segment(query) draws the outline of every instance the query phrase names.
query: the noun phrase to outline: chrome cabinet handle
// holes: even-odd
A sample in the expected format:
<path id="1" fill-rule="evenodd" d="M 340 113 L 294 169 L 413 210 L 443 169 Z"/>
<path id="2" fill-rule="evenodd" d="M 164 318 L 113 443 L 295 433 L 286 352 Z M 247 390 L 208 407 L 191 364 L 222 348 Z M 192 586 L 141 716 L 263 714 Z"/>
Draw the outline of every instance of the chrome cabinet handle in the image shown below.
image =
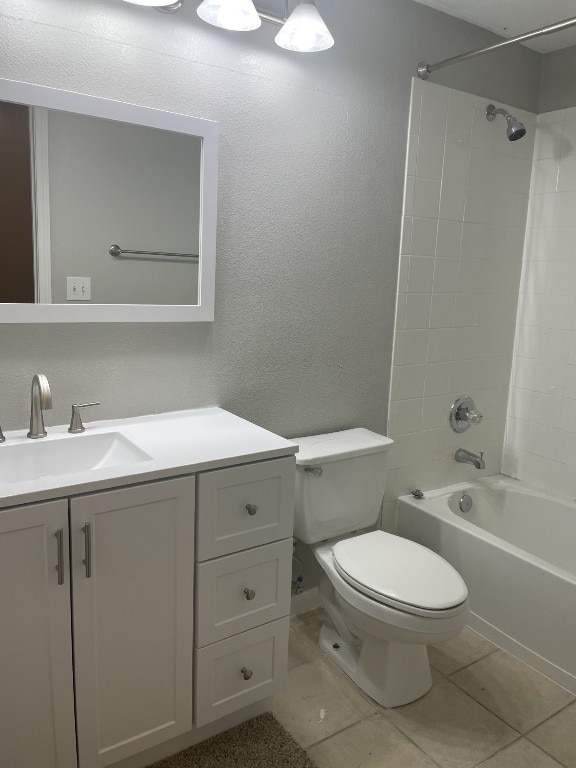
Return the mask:
<path id="1" fill-rule="evenodd" d="M 247 504 L 245 508 L 250 516 L 253 516 L 257 513 L 258 509 L 257 505 Z"/>
<path id="2" fill-rule="evenodd" d="M 246 600 L 250 601 L 254 599 L 256 595 L 256 594 L 255 590 L 247 588 L 244 589 L 244 594 L 246 598 Z"/>
<path id="3" fill-rule="evenodd" d="M 85 536 L 85 557 L 83 561 L 85 568 L 85 575 L 87 579 L 92 577 L 92 537 L 91 524 L 86 522 L 82 529 Z"/>
<path id="4" fill-rule="evenodd" d="M 57 541 L 57 564 L 55 567 L 58 577 L 58 585 L 64 585 L 64 530 L 61 528 L 54 533 Z"/>
<path id="5" fill-rule="evenodd" d="M 241 670 L 244 680 L 249 680 L 253 675 L 253 671 L 247 668 L 248 667 L 243 667 Z"/>

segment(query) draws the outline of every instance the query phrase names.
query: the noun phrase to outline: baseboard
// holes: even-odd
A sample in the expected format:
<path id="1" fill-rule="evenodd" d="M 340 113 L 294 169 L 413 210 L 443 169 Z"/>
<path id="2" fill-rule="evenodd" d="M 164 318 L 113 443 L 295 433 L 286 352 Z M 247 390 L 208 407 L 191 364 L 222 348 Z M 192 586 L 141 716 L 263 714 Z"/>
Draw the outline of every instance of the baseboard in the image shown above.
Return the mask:
<path id="1" fill-rule="evenodd" d="M 292 595 L 291 602 L 291 616 L 295 616 L 314 610 L 320 606 L 320 597 L 318 587 L 315 587 L 302 591 L 300 594 Z"/>
<path id="2" fill-rule="evenodd" d="M 501 648 L 549 678 L 572 693 L 576 695 L 576 677 L 552 663 L 503 632 L 473 612 L 471 612 L 468 623 L 470 627 Z"/>

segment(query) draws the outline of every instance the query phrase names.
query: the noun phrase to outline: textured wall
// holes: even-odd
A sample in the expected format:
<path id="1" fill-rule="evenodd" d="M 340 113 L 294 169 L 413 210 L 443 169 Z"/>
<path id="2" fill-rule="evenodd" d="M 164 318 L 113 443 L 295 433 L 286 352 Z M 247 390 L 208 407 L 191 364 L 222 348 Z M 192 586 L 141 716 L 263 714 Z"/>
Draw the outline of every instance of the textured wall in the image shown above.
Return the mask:
<path id="1" fill-rule="evenodd" d="M 286 436 L 357 425 L 386 431 L 410 82 L 416 63 L 424 57 L 434 60 L 494 41 L 494 35 L 407 0 L 324 0 L 321 8 L 338 43 L 332 51 L 314 56 L 290 54 L 273 45 L 274 28 L 267 25 L 252 35 L 225 33 L 202 24 L 195 15 L 196 2 L 189 0 L 183 12 L 169 16 L 114 0 L 3 0 L 0 12 L 0 76 L 59 87 L 213 119 L 221 123 L 216 320 L 208 325 L 3 326 L 0 330 L 0 420 L 5 428 L 23 427 L 27 421 L 29 377 L 36 371 L 46 372 L 52 384 L 55 406 L 46 424 L 65 422 L 73 399 L 101 399 L 100 416 L 114 417 L 217 403 Z M 536 105 L 540 55 L 519 48 L 440 72 L 435 80 L 532 110 Z"/>
<path id="2" fill-rule="evenodd" d="M 576 497 L 576 182 L 576 107 L 539 115 L 534 156 L 528 225 L 525 247 L 512 382 L 503 471 L 532 485 L 572 498 Z"/>
<path id="3" fill-rule="evenodd" d="M 576 104 L 576 45 L 543 56 L 542 63 L 540 90 L 537 112 L 542 113 L 572 107 Z"/>
<path id="4" fill-rule="evenodd" d="M 395 440 L 386 492 L 392 514 L 395 498 L 418 487 L 426 490 L 500 472 L 526 221 L 536 120 L 535 114 L 514 110 L 529 130 L 525 139 L 512 143 L 507 140 L 504 118 L 490 124 L 484 115 L 488 100 L 414 79 L 409 134 L 406 189 L 390 410 L 390 434 Z M 485 420 L 462 435 L 453 432 L 448 423 L 448 412 L 457 395 L 472 395 Z M 482 472 L 454 461 L 454 452 L 458 447 L 485 452 L 486 469 Z"/>

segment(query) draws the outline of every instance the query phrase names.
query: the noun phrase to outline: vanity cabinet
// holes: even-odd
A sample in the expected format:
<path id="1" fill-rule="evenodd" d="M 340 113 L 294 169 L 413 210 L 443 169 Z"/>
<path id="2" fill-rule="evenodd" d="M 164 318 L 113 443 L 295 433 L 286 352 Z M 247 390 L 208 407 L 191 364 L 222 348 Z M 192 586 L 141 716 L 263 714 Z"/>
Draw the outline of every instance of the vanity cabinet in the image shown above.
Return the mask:
<path id="1" fill-rule="evenodd" d="M 196 651 L 195 724 L 203 726 L 273 693 L 283 687 L 286 678 L 290 601 L 295 470 L 293 456 L 240 466 L 200 474 L 198 480 L 197 543 Z"/>
<path id="2" fill-rule="evenodd" d="M 190 476 L 0 512 L 0 768 L 76 768 L 75 697 L 79 768 L 102 768 L 186 732 L 192 728 L 195 478 Z"/>
<path id="3" fill-rule="evenodd" d="M 71 626 L 68 560 L 68 507 L 66 499 L 0 511 L 0 768 L 72 768 L 76 767 Z"/>
<path id="4" fill-rule="evenodd" d="M 193 660 L 194 532 L 195 479 L 191 476 L 73 498 L 70 502 L 76 701 L 79 768 L 102 768 L 190 730 L 192 725 Z"/>
<path id="5" fill-rule="evenodd" d="M 223 718 L 221 730 L 231 726 L 229 716 L 268 697 L 285 684 L 290 600 L 294 487 L 294 457 L 286 456 L 181 476 L 0 510 L 0 768 L 106 768 L 178 737 L 192 744 L 204 737 L 200 728 Z"/>

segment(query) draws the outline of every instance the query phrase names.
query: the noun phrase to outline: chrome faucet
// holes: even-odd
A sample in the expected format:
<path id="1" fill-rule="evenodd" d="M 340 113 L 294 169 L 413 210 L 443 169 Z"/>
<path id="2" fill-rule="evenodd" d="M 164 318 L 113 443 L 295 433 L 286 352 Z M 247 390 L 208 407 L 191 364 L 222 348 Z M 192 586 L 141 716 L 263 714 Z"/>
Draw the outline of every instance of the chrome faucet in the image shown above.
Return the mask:
<path id="1" fill-rule="evenodd" d="M 32 439 L 45 438 L 47 435 L 44 425 L 43 410 L 48 410 L 52 408 L 52 398 L 49 383 L 47 377 L 42 374 L 35 374 L 32 381 L 31 392 L 31 405 L 30 430 L 27 434 L 27 437 Z"/>
<path id="2" fill-rule="evenodd" d="M 460 448 L 456 450 L 454 457 L 457 462 L 470 464 L 479 470 L 485 469 L 485 462 L 483 458 L 483 451 L 478 455 L 465 449 Z"/>

